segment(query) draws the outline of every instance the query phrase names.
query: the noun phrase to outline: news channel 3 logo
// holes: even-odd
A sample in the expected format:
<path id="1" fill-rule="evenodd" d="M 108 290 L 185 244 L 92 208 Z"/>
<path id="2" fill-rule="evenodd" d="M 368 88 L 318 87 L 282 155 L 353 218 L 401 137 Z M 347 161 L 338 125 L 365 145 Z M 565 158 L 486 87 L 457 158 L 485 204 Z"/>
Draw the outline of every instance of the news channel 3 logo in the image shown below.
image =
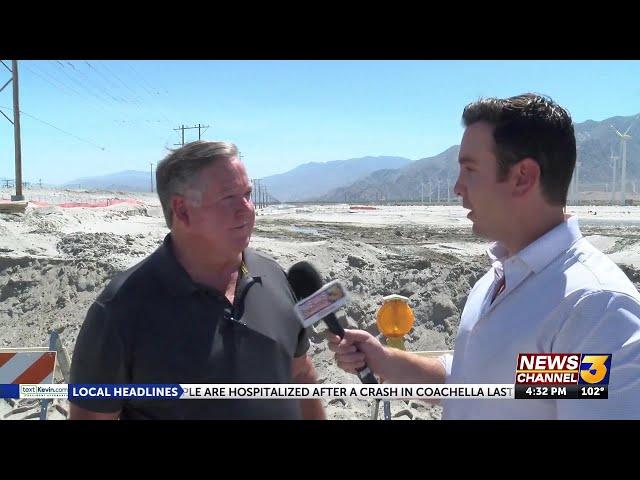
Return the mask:
<path id="1" fill-rule="evenodd" d="M 612 358 L 612 354 L 582 354 L 579 372 L 578 385 L 608 385 Z"/>

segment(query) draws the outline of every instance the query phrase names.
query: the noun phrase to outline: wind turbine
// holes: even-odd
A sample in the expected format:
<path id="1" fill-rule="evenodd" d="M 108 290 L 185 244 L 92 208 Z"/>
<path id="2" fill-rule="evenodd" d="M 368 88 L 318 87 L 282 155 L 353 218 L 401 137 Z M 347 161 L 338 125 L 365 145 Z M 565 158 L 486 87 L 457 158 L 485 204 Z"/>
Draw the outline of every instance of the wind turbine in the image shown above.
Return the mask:
<path id="1" fill-rule="evenodd" d="M 624 133 L 620 133 L 613 125 L 610 125 L 615 131 L 618 136 L 620 137 L 622 154 L 622 160 L 621 183 L 621 205 L 625 205 L 626 177 L 627 148 L 627 142 L 632 138 L 628 133 L 632 126 L 635 121 L 639 115 L 633 119 L 631 123 L 627 129 Z"/>
<path id="2" fill-rule="evenodd" d="M 612 180 L 611 201 L 613 205 L 615 203 L 616 189 L 616 182 L 617 164 L 617 160 L 620 156 L 614 156 L 613 151 L 613 147 L 611 150 L 610 157 L 612 161 Z"/>
<path id="3" fill-rule="evenodd" d="M 575 165 L 574 174 L 572 181 L 572 188 L 573 192 L 572 199 L 575 204 L 579 205 L 580 198 L 579 183 L 580 168 L 582 163 L 581 161 L 576 161 Z"/>

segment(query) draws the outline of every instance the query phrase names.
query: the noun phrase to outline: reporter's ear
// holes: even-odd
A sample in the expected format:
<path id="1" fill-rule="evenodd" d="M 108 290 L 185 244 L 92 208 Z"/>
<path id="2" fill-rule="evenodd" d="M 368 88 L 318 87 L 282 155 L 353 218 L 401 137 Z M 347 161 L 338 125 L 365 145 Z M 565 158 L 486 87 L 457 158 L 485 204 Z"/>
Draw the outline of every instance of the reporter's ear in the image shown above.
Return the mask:
<path id="1" fill-rule="evenodd" d="M 531 158 L 524 158 L 511 168 L 510 176 L 512 177 L 513 183 L 513 192 L 516 197 L 525 197 L 536 185 L 540 185 L 540 178 L 541 172 L 539 164 Z"/>

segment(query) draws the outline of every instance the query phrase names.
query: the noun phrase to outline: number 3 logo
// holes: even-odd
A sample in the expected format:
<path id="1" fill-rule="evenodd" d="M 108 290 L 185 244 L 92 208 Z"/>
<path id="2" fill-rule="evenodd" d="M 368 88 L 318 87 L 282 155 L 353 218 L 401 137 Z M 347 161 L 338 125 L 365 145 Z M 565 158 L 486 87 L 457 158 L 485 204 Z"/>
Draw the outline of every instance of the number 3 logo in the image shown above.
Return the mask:
<path id="1" fill-rule="evenodd" d="M 580 374 L 582 379 L 587 383 L 594 384 L 599 383 L 606 377 L 608 369 L 607 370 L 606 361 L 610 358 L 609 355 L 583 355 Z"/>

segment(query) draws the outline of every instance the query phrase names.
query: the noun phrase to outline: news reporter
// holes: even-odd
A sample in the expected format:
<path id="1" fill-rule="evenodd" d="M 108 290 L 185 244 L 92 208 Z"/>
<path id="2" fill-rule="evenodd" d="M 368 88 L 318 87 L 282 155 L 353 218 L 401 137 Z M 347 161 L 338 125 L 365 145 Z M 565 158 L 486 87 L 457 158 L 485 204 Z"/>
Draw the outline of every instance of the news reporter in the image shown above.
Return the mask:
<path id="1" fill-rule="evenodd" d="M 569 113 L 548 98 L 530 93 L 505 99 L 488 98 L 468 105 L 462 114 L 465 127 L 459 154 L 459 174 L 454 190 L 462 199 L 475 234 L 494 241 L 488 252 L 493 267 L 472 287 L 462 314 L 453 354 L 432 360 L 420 358 L 413 354 L 386 349 L 365 332 L 348 331 L 343 341 L 331 336 L 330 344 L 339 366 L 348 371 L 358 368 L 364 358 L 371 369 L 389 382 L 426 383 L 513 384 L 518 353 L 579 353 L 612 354 L 608 400 L 577 399 L 469 400 L 448 399 L 443 401 L 443 419 L 640 419 L 640 295 L 621 269 L 583 237 L 576 218 L 564 215 L 568 190 L 576 160 L 576 143 L 573 125 Z"/>

